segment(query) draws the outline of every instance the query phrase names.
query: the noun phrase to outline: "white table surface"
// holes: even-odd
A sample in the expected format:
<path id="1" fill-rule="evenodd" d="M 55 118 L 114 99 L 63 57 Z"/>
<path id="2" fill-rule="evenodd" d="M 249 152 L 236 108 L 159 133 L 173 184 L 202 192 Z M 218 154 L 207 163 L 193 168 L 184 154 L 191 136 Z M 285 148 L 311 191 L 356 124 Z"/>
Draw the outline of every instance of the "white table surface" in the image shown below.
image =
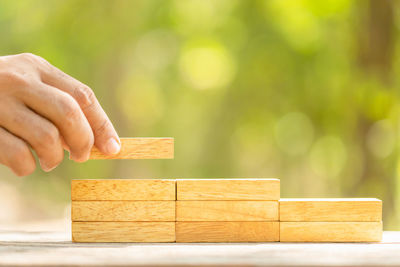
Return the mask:
<path id="1" fill-rule="evenodd" d="M 71 243 L 70 232 L 36 232 L 0 230 L 0 266 L 52 266 L 56 265 L 63 266 L 151 266 L 157 265 L 170 266 L 184 266 L 188 265 L 201 266 L 319 266 L 323 265 L 334 266 L 391 266 L 400 265 L 400 232 L 384 232 L 384 240 L 379 243 L 233 243 L 205 244 L 155 243 Z"/>

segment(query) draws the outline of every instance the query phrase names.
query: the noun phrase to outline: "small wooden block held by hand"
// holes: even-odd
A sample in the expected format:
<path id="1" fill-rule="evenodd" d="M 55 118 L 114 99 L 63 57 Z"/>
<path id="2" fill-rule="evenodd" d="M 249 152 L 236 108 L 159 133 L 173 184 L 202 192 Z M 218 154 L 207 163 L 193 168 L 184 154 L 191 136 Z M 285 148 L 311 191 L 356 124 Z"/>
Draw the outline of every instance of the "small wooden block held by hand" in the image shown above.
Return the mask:
<path id="1" fill-rule="evenodd" d="M 71 212 L 71 217 L 72 221 L 117 221 L 121 222 L 125 221 L 152 222 L 175 222 L 175 201 L 72 201 Z"/>
<path id="2" fill-rule="evenodd" d="M 382 222 L 280 222 L 280 241 L 283 242 L 379 242 L 382 238 Z"/>
<path id="3" fill-rule="evenodd" d="M 279 241 L 279 222 L 176 222 L 176 242 L 190 243 L 193 242 L 275 242 Z"/>
<path id="4" fill-rule="evenodd" d="M 297 221 L 302 222 L 311 221 L 318 222 L 360 222 L 369 221 L 380 222 L 382 219 L 382 201 L 374 198 L 343 198 L 297 199 L 292 199 L 282 199 L 279 201 L 280 207 L 280 221 L 291 222 Z"/>
<path id="5" fill-rule="evenodd" d="M 174 138 L 121 138 L 121 149 L 119 153 L 115 155 L 105 155 L 99 151 L 96 147 L 93 147 L 91 152 L 90 159 L 170 159 L 174 158 Z"/>
<path id="6" fill-rule="evenodd" d="M 175 242 L 175 222 L 72 222 L 72 240 L 75 242 Z"/>
<path id="7" fill-rule="evenodd" d="M 280 197 L 280 179 L 258 178 L 252 179 L 177 179 L 177 200 L 273 200 L 277 201 Z"/>
<path id="8" fill-rule="evenodd" d="M 85 180 L 71 180 L 71 197 L 72 201 L 81 200 L 122 200 L 126 201 L 131 200 L 175 200 L 176 193 L 175 188 L 176 188 L 174 180 L 160 179 L 106 179 L 102 180 L 90 179 Z"/>
<path id="9" fill-rule="evenodd" d="M 197 221 L 199 222 L 204 221 L 278 221 L 279 219 L 278 201 L 176 201 L 176 221 Z"/>

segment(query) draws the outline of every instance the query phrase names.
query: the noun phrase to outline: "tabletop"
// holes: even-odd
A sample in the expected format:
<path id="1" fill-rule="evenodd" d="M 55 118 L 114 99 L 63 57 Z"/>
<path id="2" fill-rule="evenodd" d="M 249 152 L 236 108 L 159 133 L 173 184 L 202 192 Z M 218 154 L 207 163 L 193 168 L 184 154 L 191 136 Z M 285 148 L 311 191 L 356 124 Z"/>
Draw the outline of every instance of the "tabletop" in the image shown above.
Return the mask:
<path id="1" fill-rule="evenodd" d="M 70 232 L 38 232 L 0 230 L 0 266 L 52 266 L 56 265 L 63 266 L 151 266 L 157 265 L 168 266 L 183 266 L 187 265 L 204 266 L 317 266 L 325 265 L 336 266 L 391 266 L 400 265 L 400 232 L 384 232 L 383 242 L 377 243 L 229 243 L 195 244 L 171 243 L 71 243 Z"/>

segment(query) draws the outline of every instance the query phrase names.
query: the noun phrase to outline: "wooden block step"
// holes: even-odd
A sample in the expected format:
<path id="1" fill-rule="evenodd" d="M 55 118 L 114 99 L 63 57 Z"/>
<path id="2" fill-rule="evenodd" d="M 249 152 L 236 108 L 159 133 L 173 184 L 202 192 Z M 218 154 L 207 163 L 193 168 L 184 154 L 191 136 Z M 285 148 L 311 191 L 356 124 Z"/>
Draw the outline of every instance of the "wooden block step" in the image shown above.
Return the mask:
<path id="1" fill-rule="evenodd" d="M 72 222 L 72 240 L 75 242 L 175 242 L 175 222 Z"/>
<path id="2" fill-rule="evenodd" d="M 72 201 L 71 212 L 72 221 L 121 221 L 119 222 L 128 221 L 145 221 L 156 222 L 163 221 L 165 222 L 170 221 L 175 222 L 175 201 Z"/>
<path id="3" fill-rule="evenodd" d="M 193 242 L 274 242 L 279 241 L 279 222 L 176 222 L 176 242 L 190 243 Z"/>
<path id="4" fill-rule="evenodd" d="M 105 155 L 99 151 L 96 147 L 93 147 L 90 155 L 90 159 L 170 159 L 174 158 L 174 138 L 121 138 L 121 149 L 119 153 L 115 155 Z"/>
<path id="5" fill-rule="evenodd" d="M 72 180 L 71 185 L 71 197 L 73 201 L 78 200 L 175 200 L 176 196 L 175 189 L 175 180 L 149 179 L 125 179 L 121 180 L 113 179 L 109 179 L 105 180 Z"/>
<path id="6" fill-rule="evenodd" d="M 177 200 L 279 200 L 280 196 L 280 183 L 279 179 L 266 179 L 259 178 L 255 179 L 177 179 Z"/>
<path id="7" fill-rule="evenodd" d="M 179 221 L 255 221 L 278 221 L 279 219 L 278 201 L 176 201 L 176 220 Z"/>
<path id="8" fill-rule="evenodd" d="M 280 221 L 285 221 L 289 222 L 293 221 L 306 222 L 304 221 L 326 222 L 324 221 L 333 222 L 356 222 L 373 221 L 378 222 L 382 221 L 382 201 L 374 198 L 340 198 L 326 199 L 322 198 L 320 199 L 282 199 L 279 201 L 280 205 Z"/>
<path id="9" fill-rule="evenodd" d="M 379 242 L 382 238 L 382 222 L 280 222 L 280 241 L 283 242 Z"/>

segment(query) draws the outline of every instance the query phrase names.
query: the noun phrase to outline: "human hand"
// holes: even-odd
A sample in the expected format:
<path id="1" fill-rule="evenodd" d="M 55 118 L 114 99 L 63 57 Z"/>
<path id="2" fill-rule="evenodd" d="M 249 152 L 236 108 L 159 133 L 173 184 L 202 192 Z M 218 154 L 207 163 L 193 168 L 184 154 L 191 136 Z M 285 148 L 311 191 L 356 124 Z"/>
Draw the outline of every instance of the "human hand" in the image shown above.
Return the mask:
<path id="1" fill-rule="evenodd" d="M 36 164 L 30 148 L 34 150 L 38 157 L 42 169 L 47 172 L 59 165 L 63 159 L 65 149 L 70 152 L 70 158 L 78 163 L 88 160 L 93 144 L 104 154 L 117 154 L 120 149 L 120 140 L 112 124 L 100 105 L 93 92 L 89 87 L 61 71 L 40 57 L 29 53 L 20 54 L 0 57 L 0 163 L 9 167 L 19 176 L 25 176 L 31 174 L 36 169 Z"/>

